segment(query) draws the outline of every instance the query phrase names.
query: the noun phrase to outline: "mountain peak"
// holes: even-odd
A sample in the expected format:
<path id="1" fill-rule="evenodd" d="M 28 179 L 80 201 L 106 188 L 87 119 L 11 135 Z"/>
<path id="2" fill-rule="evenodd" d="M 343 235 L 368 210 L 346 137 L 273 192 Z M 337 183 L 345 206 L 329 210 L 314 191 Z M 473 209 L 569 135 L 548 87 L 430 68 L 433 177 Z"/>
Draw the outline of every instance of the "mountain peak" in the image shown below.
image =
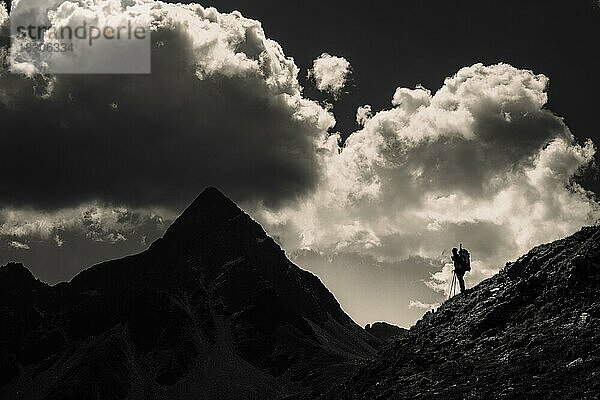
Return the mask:
<path id="1" fill-rule="evenodd" d="M 186 236 L 192 234 L 195 236 L 199 234 L 202 235 L 210 232 L 222 224 L 244 213 L 236 204 L 215 187 L 208 187 L 192 202 L 167 230 L 164 236 L 165 238 Z"/>
<path id="2" fill-rule="evenodd" d="M 21 286 L 24 284 L 28 284 L 35 283 L 36 279 L 32 273 L 21 263 L 10 262 L 10 263 L 0 267 L 0 275 L 2 284 L 0 287 L 3 287 L 4 285 L 11 286 Z"/>
<path id="3" fill-rule="evenodd" d="M 159 243 L 138 254 L 98 264 L 82 272 L 69 282 L 46 290 L 0 290 L 0 325 L 12 328 L 0 330 L 0 398 L 37 399 L 40 393 L 52 393 L 52 398 L 137 398 L 140 392 L 180 398 L 239 399 L 312 398 L 312 381 L 322 382 L 316 390 L 352 371 L 357 361 L 371 356 L 382 341 L 364 331 L 346 315 L 335 298 L 317 277 L 293 264 L 277 244 L 267 236 L 262 227 L 215 188 L 207 188 L 176 220 Z M 4 283 L 0 273 L 0 288 Z"/>
<path id="4" fill-rule="evenodd" d="M 46 285 L 36 279 L 29 269 L 20 263 L 11 262 L 3 266 L 0 266 L 0 302 L 12 297 L 21 301 L 23 300 L 21 296 L 22 292 L 28 292 L 37 288 L 43 287 Z"/>

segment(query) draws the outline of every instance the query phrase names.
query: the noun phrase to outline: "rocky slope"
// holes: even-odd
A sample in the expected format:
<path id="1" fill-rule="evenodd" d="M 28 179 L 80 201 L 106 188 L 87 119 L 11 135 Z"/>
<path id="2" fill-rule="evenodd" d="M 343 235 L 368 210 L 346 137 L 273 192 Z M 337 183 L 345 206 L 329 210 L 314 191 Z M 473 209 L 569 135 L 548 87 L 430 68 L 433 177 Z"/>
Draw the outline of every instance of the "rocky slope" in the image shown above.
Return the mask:
<path id="1" fill-rule="evenodd" d="M 327 397 L 335 399 L 600 399 L 600 227 L 585 228 L 568 238 L 537 247 L 513 263 L 509 263 L 499 274 L 483 282 L 464 295 L 457 295 L 433 312 L 429 312 L 407 333 L 398 337 L 350 378 L 334 388 Z"/>
<path id="2" fill-rule="evenodd" d="M 81 273 L 70 282 L 51 287 L 37 280 L 21 264 L 10 264 L 0 269 L 0 399 L 265 399 L 318 397 L 320 392 L 351 372 L 360 361 L 373 354 L 382 341 L 363 330 L 344 313 L 333 296 L 316 277 L 291 263 L 280 248 L 259 225 L 216 189 L 209 188 L 173 223 L 164 236 L 143 253 L 97 265 Z"/>
<path id="3" fill-rule="evenodd" d="M 365 330 L 374 336 L 386 341 L 393 339 L 395 337 L 405 334 L 408 330 L 404 328 L 384 322 L 374 322 L 376 323 L 366 325 Z"/>

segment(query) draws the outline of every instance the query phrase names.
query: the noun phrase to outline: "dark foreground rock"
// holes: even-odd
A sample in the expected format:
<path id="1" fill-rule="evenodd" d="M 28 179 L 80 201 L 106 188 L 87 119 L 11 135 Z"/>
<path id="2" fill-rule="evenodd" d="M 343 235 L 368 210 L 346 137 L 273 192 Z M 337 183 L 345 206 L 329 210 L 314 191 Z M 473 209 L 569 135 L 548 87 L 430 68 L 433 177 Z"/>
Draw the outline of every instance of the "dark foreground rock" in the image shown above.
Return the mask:
<path id="1" fill-rule="evenodd" d="M 280 248 L 259 225 L 216 189 L 209 188 L 173 223 L 164 236 L 143 253 L 97 265 L 81 273 L 70 282 L 51 287 L 37 280 L 21 264 L 9 264 L 0 269 L 0 399 L 84 400 L 89 399 L 252 399 L 315 398 L 341 378 L 349 374 L 382 343 L 357 325 L 343 312 L 334 297 L 316 277 L 291 263 Z"/>
<path id="2" fill-rule="evenodd" d="M 391 324 L 384 322 L 374 322 L 376 323 L 366 325 L 365 330 L 374 336 L 383 340 L 387 341 L 404 334 L 409 331 L 407 329 Z"/>
<path id="3" fill-rule="evenodd" d="M 535 248 L 515 262 L 509 264 L 497 275 L 481 283 L 466 294 L 454 297 L 435 311 L 427 313 L 408 333 L 397 338 L 351 377 L 333 388 L 328 397 L 335 399 L 600 399 L 600 228 L 585 228 L 571 237 Z"/>

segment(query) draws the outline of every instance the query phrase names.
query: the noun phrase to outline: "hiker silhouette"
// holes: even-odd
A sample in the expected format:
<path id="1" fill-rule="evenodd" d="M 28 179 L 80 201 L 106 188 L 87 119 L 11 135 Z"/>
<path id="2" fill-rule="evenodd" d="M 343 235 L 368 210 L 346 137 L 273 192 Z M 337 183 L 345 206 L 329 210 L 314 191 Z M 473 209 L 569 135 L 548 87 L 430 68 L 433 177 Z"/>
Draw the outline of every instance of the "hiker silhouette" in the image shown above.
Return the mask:
<path id="1" fill-rule="evenodd" d="M 461 293 L 464 293 L 466 289 L 465 288 L 464 276 L 466 272 L 471 270 L 470 263 L 470 255 L 468 251 L 462 247 L 462 244 L 460 244 L 459 248 L 453 248 L 451 258 L 454 264 L 454 274 L 459 284 Z"/>

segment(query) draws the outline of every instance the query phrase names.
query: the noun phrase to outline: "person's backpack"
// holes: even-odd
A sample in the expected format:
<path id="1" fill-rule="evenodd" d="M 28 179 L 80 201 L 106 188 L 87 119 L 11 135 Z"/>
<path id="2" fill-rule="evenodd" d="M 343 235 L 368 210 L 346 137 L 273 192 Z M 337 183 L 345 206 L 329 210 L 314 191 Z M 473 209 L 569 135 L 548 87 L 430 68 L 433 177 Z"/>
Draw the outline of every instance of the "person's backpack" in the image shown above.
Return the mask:
<path id="1" fill-rule="evenodd" d="M 461 246 L 460 250 L 459 251 L 459 256 L 461 257 L 463 269 L 465 271 L 471 271 L 470 260 L 470 255 L 469 251 Z"/>

